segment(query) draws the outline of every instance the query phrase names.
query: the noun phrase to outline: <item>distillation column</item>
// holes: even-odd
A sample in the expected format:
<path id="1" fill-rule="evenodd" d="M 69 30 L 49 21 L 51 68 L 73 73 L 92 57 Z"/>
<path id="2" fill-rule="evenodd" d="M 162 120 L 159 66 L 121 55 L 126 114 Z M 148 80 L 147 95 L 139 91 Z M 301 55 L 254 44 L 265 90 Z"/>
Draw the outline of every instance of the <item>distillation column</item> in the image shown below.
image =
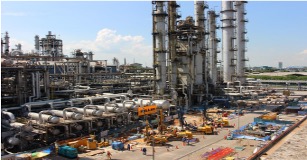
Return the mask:
<path id="1" fill-rule="evenodd" d="M 153 27 L 153 31 L 154 41 L 155 43 L 153 47 L 154 60 L 155 78 L 156 83 L 155 87 L 155 93 L 161 95 L 163 95 L 166 87 L 166 40 L 166 20 L 167 14 L 165 10 L 164 3 L 163 1 L 155 1 L 157 2 L 153 2 L 154 6 L 153 13 L 153 22 L 154 26 Z"/>
<path id="2" fill-rule="evenodd" d="M 178 17 L 176 10 L 177 7 L 179 7 L 179 5 L 177 5 L 176 1 L 168 1 L 168 12 L 169 16 L 168 20 L 169 40 L 169 58 L 168 58 L 170 63 L 169 64 L 169 72 L 170 76 L 169 77 L 170 87 L 175 89 L 177 85 L 177 71 L 176 54 L 176 44 L 177 46 L 176 37 L 177 39 L 176 32 L 176 21 Z"/>
<path id="3" fill-rule="evenodd" d="M 208 15 L 209 31 L 209 68 L 209 76 L 211 79 L 213 85 L 215 86 L 217 82 L 217 54 L 218 52 L 217 50 L 218 42 L 221 40 L 216 37 L 216 28 L 217 30 L 216 22 L 216 18 L 219 16 L 213 10 L 209 10 L 211 11 L 208 11 Z"/>
<path id="4" fill-rule="evenodd" d="M 197 85 L 202 85 L 203 83 L 204 78 L 203 76 L 206 70 L 204 65 L 205 55 L 205 17 L 204 13 L 205 5 L 204 1 L 194 1 L 194 5 L 195 25 L 197 28 L 196 33 L 198 37 L 199 40 L 197 45 L 195 59 L 195 79 L 194 83 Z"/>
<path id="5" fill-rule="evenodd" d="M 246 62 L 245 54 L 246 50 L 245 45 L 246 40 L 245 38 L 245 34 L 247 33 L 245 29 L 245 24 L 247 21 L 247 19 L 245 19 L 245 13 L 246 15 L 245 8 L 245 3 L 247 3 L 247 1 L 237 1 L 235 2 L 236 16 L 236 23 L 237 28 L 236 37 L 237 39 L 236 44 L 238 49 L 237 52 L 237 62 L 236 66 L 237 78 L 241 83 L 241 84 L 245 83 L 246 78 L 245 75 L 244 68 L 245 70 L 245 60 Z"/>
<path id="6" fill-rule="evenodd" d="M 233 8 L 233 2 L 231 1 L 222 1 L 222 12 L 221 10 L 222 15 L 221 19 L 222 23 L 222 44 L 223 64 L 223 77 L 224 83 L 231 82 L 235 81 L 234 80 L 235 72 L 235 65 L 234 60 L 235 62 L 234 53 L 235 49 L 236 51 L 236 47 L 234 45 L 235 38 L 234 33 L 234 19 L 235 21 L 234 14 L 235 10 Z"/>
<path id="7" fill-rule="evenodd" d="M 9 53 L 9 46 L 10 48 L 9 43 L 10 36 L 9 38 L 8 32 L 5 32 L 4 43 L 4 51 L 5 55 L 8 55 Z"/>
<path id="8" fill-rule="evenodd" d="M 35 50 L 36 51 L 34 52 L 39 53 L 39 37 L 37 34 L 34 38 L 35 46 L 34 44 Z"/>

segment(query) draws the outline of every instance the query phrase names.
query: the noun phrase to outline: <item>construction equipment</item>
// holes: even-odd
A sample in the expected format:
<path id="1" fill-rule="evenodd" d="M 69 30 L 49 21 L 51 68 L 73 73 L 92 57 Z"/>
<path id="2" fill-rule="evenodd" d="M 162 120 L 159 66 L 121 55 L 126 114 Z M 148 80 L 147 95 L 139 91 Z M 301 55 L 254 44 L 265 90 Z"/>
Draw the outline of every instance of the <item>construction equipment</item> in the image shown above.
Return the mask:
<path id="1" fill-rule="evenodd" d="M 192 134 L 200 134 L 198 133 L 203 134 L 215 134 L 214 129 L 211 125 L 206 125 L 202 127 L 197 127 L 197 130 L 192 132 L 194 133 Z"/>
<path id="2" fill-rule="evenodd" d="M 156 144 L 160 144 L 164 146 L 168 141 L 168 137 L 163 135 L 153 135 L 149 136 L 146 140 L 146 143 L 150 145 L 153 145 L 153 141 L 156 146 Z"/>
<path id="3" fill-rule="evenodd" d="M 193 137 L 193 136 L 192 132 L 187 130 L 183 130 L 179 132 L 176 127 L 175 129 L 171 130 L 168 135 L 169 138 L 167 139 L 172 140 L 180 140 L 184 137 L 189 138 L 187 139 L 192 139 Z"/>
<path id="4" fill-rule="evenodd" d="M 60 146 L 58 152 L 59 155 L 69 158 L 77 158 L 78 156 L 78 154 L 77 149 L 69 146 Z"/>
<path id="5" fill-rule="evenodd" d="M 228 118 L 224 117 L 221 118 L 219 118 L 214 121 L 214 123 L 221 127 L 223 126 L 224 127 L 234 127 L 230 125 L 229 122 Z"/>
<path id="6" fill-rule="evenodd" d="M 80 148 L 80 147 L 82 148 L 86 146 L 88 148 L 86 149 L 93 150 L 101 147 L 108 146 L 109 146 L 109 143 L 107 142 L 102 142 L 98 143 L 96 139 L 95 141 L 95 135 L 90 135 L 90 137 L 84 137 L 78 140 L 68 142 L 67 145 L 74 148 Z"/>

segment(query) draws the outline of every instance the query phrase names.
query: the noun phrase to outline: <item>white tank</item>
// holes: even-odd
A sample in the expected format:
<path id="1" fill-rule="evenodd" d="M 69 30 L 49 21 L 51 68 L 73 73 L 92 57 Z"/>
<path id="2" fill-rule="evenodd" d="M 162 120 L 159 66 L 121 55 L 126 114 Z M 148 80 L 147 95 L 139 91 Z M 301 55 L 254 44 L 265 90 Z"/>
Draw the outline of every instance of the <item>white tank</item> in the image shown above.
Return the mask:
<path id="1" fill-rule="evenodd" d="M 104 111 L 91 109 L 86 109 L 86 114 L 90 116 L 101 116 L 103 112 Z M 77 112 L 80 113 L 84 114 L 84 109 L 82 108 L 77 108 Z"/>
<path id="2" fill-rule="evenodd" d="M 29 125 L 16 122 L 12 123 L 9 123 L 11 124 L 9 125 L 15 128 L 21 129 L 22 131 L 31 132 L 33 129 L 33 127 Z"/>
<path id="3" fill-rule="evenodd" d="M 135 106 L 132 102 L 128 102 L 126 103 L 125 104 L 125 108 L 129 109 L 129 110 L 133 109 L 137 109 L 140 105 L 136 104 Z M 118 107 L 124 107 L 123 103 L 117 103 Z"/>
<path id="4" fill-rule="evenodd" d="M 153 103 L 155 103 L 157 106 L 157 108 L 162 109 L 169 109 L 170 105 L 170 102 L 166 100 L 154 100 Z"/>
<path id="5" fill-rule="evenodd" d="M 140 105 L 140 107 L 142 102 L 143 106 L 150 105 L 151 104 L 151 100 L 138 99 L 136 102 L 136 104 Z"/>
<path id="6" fill-rule="evenodd" d="M 113 113 L 121 113 L 125 111 L 126 110 L 122 107 L 107 107 L 107 111 Z M 98 106 L 99 110 L 105 111 L 105 107 L 103 106 Z"/>
<path id="7" fill-rule="evenodd" d="M 53 124 L 59 123 L 60 120 L 59 117 L 57 117 L 50 115 L 42 114 L 42 120 L 43 118 L 44 122 L 53 123 L 55 123 Z M 31 112 L 27 115 L 30 117 L 35 120 L 39 120 L 39 114 L 37 113 Z"/>
<path id="8" fill-rule="evenodd" d="M 77 120 L 81 120 L 83 117 L 83 115 L 79 113 L 71 112 L 66 112 L 66 114 L 67 118 Z M 64 117 L 63 111 L 57 110 L 51 110 L 55 115 L 60 117 Z"/>

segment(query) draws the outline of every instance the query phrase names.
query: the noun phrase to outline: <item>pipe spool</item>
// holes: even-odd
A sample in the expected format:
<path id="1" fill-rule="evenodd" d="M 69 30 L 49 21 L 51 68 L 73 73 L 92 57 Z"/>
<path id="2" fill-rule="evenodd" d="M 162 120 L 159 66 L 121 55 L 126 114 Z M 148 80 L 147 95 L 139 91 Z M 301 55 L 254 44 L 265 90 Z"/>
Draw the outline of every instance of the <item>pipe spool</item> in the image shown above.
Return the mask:
<path id="1" fill-rule="evenodd" d="M 101 116 L 103 112 L 101 110 L 87 109 L 86 110 L 86 115 L 91 116 Z M 80 113 L 84 114 L 84 109 L 82 108 L 77 108 L 77 112 Z"/>
<path id="2" fill-rule="evenodd" d="M 14 128 L 21 129 L 23 131 L 29 132 L 33 131 L 33 127 L 31 125 L 15 122 L 14 123 L 10 123 L 10 126 Z"/>
<path id="3" fill-rule="evenodd" d="M 55 124 L 60 122 L 60 121 L 59 117 L 54 116 L 45 114 L 42 114 L 42 119 L 46 122 Z M 28 116 L 35 120 L 39 120 L 39 114 L 37 113 L 31 112 L 27 114 L 29 115 Z"/>
<path id="4" fill-rule="evenodd" d="M 83 115 L 79 113 L 71 112 L 66 112 L 67 119 L 68 118 L 70 118 L 76 120 L 81 120 L 83 117 Z M 60 117 L 64 117 L 64 115 L 63 111 L 57 110 L 51 110 L 55 115 Z"/>

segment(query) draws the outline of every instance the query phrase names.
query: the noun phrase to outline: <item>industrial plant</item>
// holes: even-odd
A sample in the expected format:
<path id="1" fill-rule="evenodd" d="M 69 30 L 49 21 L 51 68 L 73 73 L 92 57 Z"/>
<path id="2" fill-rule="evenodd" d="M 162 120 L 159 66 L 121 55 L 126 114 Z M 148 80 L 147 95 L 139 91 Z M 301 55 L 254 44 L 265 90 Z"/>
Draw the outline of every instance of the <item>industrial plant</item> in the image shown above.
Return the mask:
<path id="1" fill-rule="evenodd" d="M 307 105 L 306 95 L 298 95 L 291 97 L 291 90 L 276 91 L 283 94 L 273 97 L 271 88 L 254 79 L 247 78 L 245 70 L 248 59 L 246 55 L 248 43 L 246 22 L 248 22 L 246 9 L 247 1 L 221 1 L 221 12 L 210 9 L 207 3 L 203 1 L 194 1 L 194 16 L 181 17 L 179 4 L 175 1 L 152 1 L 152 11 L 147 12 L 152 15 L 152 53 L 147 54 L 153 57 L 152 68 L 142 67 L 137 63 L 131 64 L 120 64 L 117 56 L 111 62 L 104 60 L 96 60 L 94 52 L 82 50 L 77 48 L 72 51 L 72 57 L 63 52 L 63 41 L 51 31 L 47 31 L 47 35 L 34 35 L 34 43 L 32 52 L 27 53 L 23 52 L 22 44 L 11 44 L 9 32 L 5 32 L 1 38 L 1 155 L 22 158 L 21 153 L 46 147 L 55 146 L 56 153 L 62 157 L 71 158 L 82 158 L 82 150 L 94 150 L 112 145 L 113 157 L 120 156 L 120 151 L 124 148 L 116 143 L 136 145 L 132 141 L 141 137 L 148 146 L 172 144 L 171 139 L 188 138 L 187 144 L 207 140 L 198 136 L 203 135 L 224 137 L 225 126 L 233 129 L 251 122 L 240 122 L 239 117 L 250 111 L 255 116 L 252 112 L 265 107 L 267 111 L 280 112 L 288 106 L 288 102 L 296 101 Z M 253 134 L 261 140 L 267 141 L 268 131 L 260 131 L 261 126 L 257 131 L 240 131 L 236 130 L 230 135 L 230 129 L 224 141 L 239 138 L 243 132 L 249 135 Z M 306 118 L 305 114 L 298 123 L 282 122 L 277 122 L 283 125 L 274 128 L 287 132 L 285 128 L 290 128 L 296 125 L 300 125 Z M 306 114 L 304 107 L 296 108 L 288 108 L 287 112 Z M 230 153 L 219 159 L 234 155 L 235 149 L 221 148 Z M 250 156 L 258 157 L 264 153 L 259 147 L 259 152 L 250 153 Z M 267 114 L 267 117 L 275 123 L 276 115 Z M 178 150 L 183 147 L 174 142 L 173 146 Z M 195 159 L 210 159 L 209 152 L 207 157 L 198 157 Z M 190 120 L 200 116 L 201 122 Z M 171 157 L 156 157 L 156 159 L 166 159 Z M 275 137 L 284 133 L 274 132 Z M 259 116 L 257 122 L 264 122 Z M 166 152 L 172 152 L 169 147 Z M 220 32 L 223 37 L 218 37 Z M 153 159 L 155 153 L 153 149 Z"/>

